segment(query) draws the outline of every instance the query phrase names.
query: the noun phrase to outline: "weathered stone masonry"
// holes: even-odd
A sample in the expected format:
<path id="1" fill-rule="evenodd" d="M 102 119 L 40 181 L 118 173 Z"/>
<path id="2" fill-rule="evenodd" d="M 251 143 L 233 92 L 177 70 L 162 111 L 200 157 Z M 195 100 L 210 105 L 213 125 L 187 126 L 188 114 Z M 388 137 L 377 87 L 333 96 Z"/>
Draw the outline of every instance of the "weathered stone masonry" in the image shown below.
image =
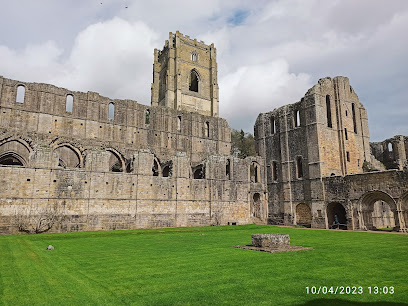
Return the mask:
<path id="1" fill-rule="evenodd" d="M 93 92 L 76 92 L 46 84 L 26 83 L 0 77 L 0 233 L 14 233 L 18 231 L 17 216 L 28 213 L 39 214 L 47 207 L 57 204 L 64 208 L 65 221 L 53 227 L 51 231 L 67 231 L 129 229 L 136 228 L 265 222 L 267 215 L 267 195 L 265 191 L 263 159 L 258 157 L 243 160 L 230 156 L 230 129 L 227 122 L 218 116 L 218 89 L 216 81 L 215 49 L 192 40 L 178 33 L 169 35 L 172 40 L 185 42 L 180 48 L 182 54 L 194 52 L 197 57 L 185 57 L 184 62 L 185 83 L 190 82 L 189 77 L 196 71 L 200 73 L 197 86 L 192 93 L 185 89 L 179 95 L 184 102 L 178 107 L 173 107 L 177 94 L 165 104 L 154 103 L 154 84 L 165 89 L 170 86 L 170 81 L 163 84 L 155 80 L 152 86 L 152 106 L 141 105 L 131 100 L 113 100 Z M 204 73 L 205 59 L 211 63 L 211 76 Z M 205 88 L 211 80 L 214 93 L 209 94 Z M 194 96 L 195 110 L 190 107 L 188 96 Z M 204 54 L 211 49 L 211 58 Z M 255 164 L 256 176 L 251 171 Z M 211 106 L 206 110 L 208 100 Z"/>
<path id="2" fill-rule="evenodd" d="M 389 227 L 406 231 L 408 223 L 408 205 L 407 138 L 403 136 L 398 136 L 380 143 L 369 143 L 369 137 L 367 113 L 350 84 L 347 77 L 322 78 L 299 102 L 276 109 L 270 112 L 259 115 L 254 128 L 258 154 L 265 159 L 269 202 L 268 209 L 268 222 L 274 224 L 298 224 L 322 228 L 332 228 L 336 215 L 339 220 L 337 227 L 351 229 L 368 229 Z"/>

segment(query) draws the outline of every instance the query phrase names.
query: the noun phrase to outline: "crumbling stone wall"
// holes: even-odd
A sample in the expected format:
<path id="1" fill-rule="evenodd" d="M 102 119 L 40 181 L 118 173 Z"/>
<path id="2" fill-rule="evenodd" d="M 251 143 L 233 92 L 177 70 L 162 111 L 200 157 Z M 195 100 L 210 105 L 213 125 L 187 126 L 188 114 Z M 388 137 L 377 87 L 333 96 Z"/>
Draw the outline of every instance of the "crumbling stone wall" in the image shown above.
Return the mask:
<path id="1" fill-rule="evenodd" d="M 384 213 L 393 217 L 396 228 L 404 227 L 408 221 L 406 217 L 406 205 L 405 195 L 408 191 L 407 183 L 402 178 L 406 177 L 406 171 L 391 175 L 386 172 L 364 174 L 366 164 L 375 165 L 381 164 L 375 157 L 386 156 L 380 161 L 387 160 L 402 170 L 401 164 L 406 163 L 406 137 L 399 136 L 379 144 L 371 144 L 372 155 L 370 151 L 367 113 L 350 84 L 347 77 L 323 78 L 308 91 L 301 101 L 259 115 L 254 128 L 257 153 L 265 159 L 267 172 L 266 176 L 268 191 L 268 218 L 270 224 L 299 224 L 308 226 L 310 221 L 312 227 L 329 228 L 333 226 L 334 213 L 341 215 L 339 227 L 351 229 L 371 229 L 375 227 L 373 220 L 380 220 L 374 211 L 375 203 L 381 200 L 391 207 Z M 393 142 L 393 156 L 383 154 L 388 142 Z"/>
<path id="2" fill-rule="evenodd" d="M 397 169 L 401 170 L 408 167 L 408 137 L 400 135 L 392 137 L 381 142 L 374 142 L 370 143 L 371 150 L 376 159 L 382 163 L 388 169 Z"/>

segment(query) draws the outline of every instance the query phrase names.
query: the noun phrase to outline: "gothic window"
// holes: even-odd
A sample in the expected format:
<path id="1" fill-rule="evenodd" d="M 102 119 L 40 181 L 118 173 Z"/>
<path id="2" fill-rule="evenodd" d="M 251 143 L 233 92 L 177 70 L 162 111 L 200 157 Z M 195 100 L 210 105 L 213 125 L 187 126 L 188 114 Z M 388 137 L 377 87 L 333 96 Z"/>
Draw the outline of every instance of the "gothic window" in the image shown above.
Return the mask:
<path id="1" fill-rule="evenodd" d="M 114 103 L 110 102 L 112 103 L 109 103 L 108 110 L 108 118 L 109 120 L 113 120 L 114 118 L 115 107 Z"/>
<path id="2" fill-rule="evenodd" d="M 196 179 L 204 179 L 205 177 L 205 169 L 203 165 L 199 165 L 193 168 L 193 178 Z"/>
<path id="3" fill-rule="evenodd" d="M 194 68 L 190 73 L 189 86 L 189 90 L 194 92 L 198 92 L 199 83 L 199 79 L 197 71 Z"/>
<path id="4" fill-rule="evenodd" d="M 276 123 L 274 117 L 272 117 L 270 118 L 271 130 L 271 134 L 275 134 L 276 132 Z"/>
<path id="5" fill-rule="evenodd" d="M 210 131 L 209 122 L 207 121 L 204 126 L 205 130 L 204 133 L 205 137 L 210 137 Z"/>
<path id="6" fill-rule="evenodd" d="M 392 143 L 390 141 L 388 144 L 388 151 L 391 152 L 393 151 Z"/>
<path id="7" fill-rule="evenodd" d="M 80 168 L 81 166 L 81 161 L 79 153 L 70 146 L 68 145 L 63 145 L 55 149 L 55 151 L 58 155 L 59 161 L 58 167 L 67 168 Z"/>
<path id="8" fill-rule="evenodd" d="M 154 159 L 152 170 L 153 177 L 154 176 L 159 176 L 160 172 L 160 165 L 157 159 L 155 157 Z"/>
<path id="9" fill-rule="evenodd" d="M 24 103 L 25 99 L 25 86 L 21 85 L 20 84 L 17 88 L 16 102 L 20 103 Z"/>
<path id="10" fill-rule="evenodd" d="M 277 169 L 278 171 L 277 167 L 277 163 L 278 162 L 274 161 L 272 163 L 272 179 L 273 181 L 277 181 Z"/>
<path id="11" fill-rule="evenodd" d="M 69 94 L 66 97 L 66 112 L 72 113 L 73 109 L 73 95 Z"/>
<path id="12" fill-rule="evenodd" d="M 327 126 L 331 128 L 332 128 L 332 123 L 331 106 L 330 95 L 326 95 L 326 108 L 327 122 Z"/>
<path id="13" fill-rule="evenodd" d="M 191 55 L 191 60 L 195 62 L 197 62 L 198 58 L 198 54 L 196 52 L 192 52 Z"/>
<path id="14" fill-rule="evenodd" d="M 260 169 L 259 165 L 255 162 L 252 162 L 250 166 L 249 172 L 250 176 L 250 182 L 253 183 L 258 183 L 260 178 Z"/>
<path id="15" fill-rule="evenodd" d="M 230 159 L 227 159 L 226 168 L 226 177 L 229 181 L 231 178 L 231 168 Z"/>
<path id="16" fill-rule="evenodd" d="M 302 178 L 303 176 L 303 161 L 301 156 L 298 156 L 296 159 L 296 172 L 297 178 Z"/>
<path id="17" fill-rule="evenodd" d="M 145 122 L 146 126 L 148 124 L 150 124 L 150 111 L 148 108 L 145 112 Z"/>
<path id="18" fill-rule="evenodd" d="M 181 131 L 181 116 L 178 116 L 177 119 L 177 131 Z"/>
<path id="19" fill-rule="evenodd" d="M 353 121 L 354 133 L 357 133 L 357 127 L 356 118 L 355 109 L 355 105 L 356 104 L 352 103 L 352 115 Z"/>
<path id="20" fill-rule="evenodd" d="M 300 125 L 300 114 L 299 110 L 295 110 L 294 115 L 294 123 L 295 127 L 299 127 Z"/>

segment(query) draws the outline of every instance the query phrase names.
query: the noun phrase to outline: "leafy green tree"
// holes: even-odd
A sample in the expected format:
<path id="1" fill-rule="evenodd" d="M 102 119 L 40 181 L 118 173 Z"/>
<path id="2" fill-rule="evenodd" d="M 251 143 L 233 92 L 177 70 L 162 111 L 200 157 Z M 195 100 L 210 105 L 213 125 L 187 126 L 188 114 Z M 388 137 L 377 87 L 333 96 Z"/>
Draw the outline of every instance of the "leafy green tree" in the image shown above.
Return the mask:
<path id="1" fill-rule="evenodd" d="M 253 135 L 249 133 L 245 133 L 242 129 L 240 131 L 233 129 L 232 128 L 231 135 L 231 154 L 240 158 L 245 158 L 248 156 L 256 156 L 255 145 L 255 141 Z"/>

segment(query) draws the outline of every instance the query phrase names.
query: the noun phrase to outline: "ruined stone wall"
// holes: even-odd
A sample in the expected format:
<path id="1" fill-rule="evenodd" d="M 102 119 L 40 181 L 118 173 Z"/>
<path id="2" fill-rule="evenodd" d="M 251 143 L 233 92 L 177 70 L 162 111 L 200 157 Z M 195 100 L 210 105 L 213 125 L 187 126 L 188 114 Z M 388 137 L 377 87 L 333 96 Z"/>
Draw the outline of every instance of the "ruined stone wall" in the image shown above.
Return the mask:
<path id="1" fill-rule="evenodd" d="M 408 156 L 408 137 L 400 135 L 392 137 L 381 142 L 374 142 L 370 143 L 371 151 L 375 158 L 379 161 L 388 169 L 401 169 L 408 168 L 408 162 L 407 164 Z"/>
<path id="2" fill-rule="evenodd" d="M 92 92 L 74 92 L 47 84 L 25 83 L 0 77 L 0 140 L 17 134 L 30 139 L 34 142 L 38 141 L 46 145 L 56 140 L 76 143 L 80 139 L 83 146 L 100 147 L 112 147 L 126 156 L 128 151 L 143 149 L 150 149 L 160 158 L 164 160 L 180 151 L 187 153 L 193 163 L 198 163 L 209 155 L 215 154 L 228 155 L 230 151 L 230 129 L 225 119 L 213 117 L 161 107 L 149 107 L 130 100 L 113 100 Z M 18 86 L 24 86 L 25 90 L 24 103 L 16 102 Z M 73 105 L 72 112 L 66 112 L 67 95 L 73 95 Z M 114 119 L 109 119 L 109 103 L 114 104 Z M 149 121 L 145 120 L 148 112 Z"/>

